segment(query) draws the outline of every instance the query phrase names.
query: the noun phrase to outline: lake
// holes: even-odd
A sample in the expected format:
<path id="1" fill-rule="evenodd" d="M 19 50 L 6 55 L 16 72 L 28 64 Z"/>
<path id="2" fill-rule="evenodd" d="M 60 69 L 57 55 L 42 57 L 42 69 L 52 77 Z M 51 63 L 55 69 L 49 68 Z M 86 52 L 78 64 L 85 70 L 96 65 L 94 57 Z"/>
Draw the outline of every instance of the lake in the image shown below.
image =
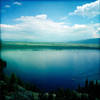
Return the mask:
<path id="1" fill-rule="evenodd" d="M 64 88 L 68 88 L 75 89 L 78 85 L 79 84 L 84 85 L 84 82 L 86 79 L 93 80 L 99 79 L 100 81 L 100 50 L 84 49 L 57 49 L 59 50 L 53 49 L 39 49 L 30 48 L 26 49 L 6 49 L 1 51 L 1 56 L 3 60 L 7 61 L 7 69 L 6 67 L 5 72 L 8 76 L 9 75 L 14 72 L 16 75 L 20 77 L 23 81 L 32 83 L 37 85 L 39 88 L 47 90 L 56 89 L 61 87 Z"/>

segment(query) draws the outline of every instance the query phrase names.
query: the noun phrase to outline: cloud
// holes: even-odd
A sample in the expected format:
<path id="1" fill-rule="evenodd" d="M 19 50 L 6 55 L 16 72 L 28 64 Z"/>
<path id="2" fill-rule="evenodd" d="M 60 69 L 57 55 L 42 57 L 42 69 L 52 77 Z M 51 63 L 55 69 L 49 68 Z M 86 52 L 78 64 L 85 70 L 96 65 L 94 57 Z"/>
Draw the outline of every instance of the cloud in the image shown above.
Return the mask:
<path id="1" fill-rule="evenodd" d="M 98 28 L 97 29 L 94 34 L 95 39 L 96 38 L 100 38 L 100 27 Z"/>
<path id="2" fill-rule="evenodd" d="M 14 28 L 14 26 L 13 25 L 1 24 L 0 23 L 0 27 L 5 28 Z"/>
<path id="3" fill-rule="evenodd" d="M 18 24 L 13 25 L 1 24 L 1 28 L 2 38 L 4 40 L 19 40 L 36 41 L 47 41 L 56 42 L 73 41 L 82 39 L 91 38 L 92 38 L 96 36 L 97 33 L 99 37 L 100 34 L 98 34 L 99 26 L 100 28 L 100 23 L 92 24 L 86 24 L 88 25 L 82 24 L 77 24 L 70 26 L 71 25 L 66 25 L 66 23 L 62 22 L 56 22 L 48 18 L 49 17 L 45 14 L 40 14 L 42 15 L 32 16 L 22 16 L 18 18 L 15 19 L 15 22 L 16 20 Z"/>
<path id="4" fill-rule="evenodd" d="M 81 6 L 77 6 L 76 10 L 73 12 L 68 14 L 71 15 L 79 15 L 80 16 L 92 18 L 100 14 L 100 0 L 97 0 L 97 1 L 85 4 Z"/>
<path id="5" fill-rule="evenodd" d="M 16 1 L 12 4 L 17 5 L 19 6 L 23 4 L 17 1 Z"/>
<path id="6" fill-rule="evenodd" d="M 47 19 L 47 15 L 43 14 L 35 16 L 35 18 L 42 19 Z"/>
<path id="7" fill-rule="evenodd" d="M 5 5 L 5 8 L 10 8 L 12 6 L 8 5 Z"/>
<path id="8" fill-rule="evenodd" d="M 60 20 L 66 20 L 67 19 L 66 15 L 65 17 L 61 17 Z"/>
<path id="9" fill-rule="evenodd" d="M 16 1 L 12 3 L 15 5 L 18 5 L 19 6 L 23 4 L 17 1 Z M 12 6 L 10 5 L 5 5 L 4 7 L 6 8 L 10 8 Z"/>

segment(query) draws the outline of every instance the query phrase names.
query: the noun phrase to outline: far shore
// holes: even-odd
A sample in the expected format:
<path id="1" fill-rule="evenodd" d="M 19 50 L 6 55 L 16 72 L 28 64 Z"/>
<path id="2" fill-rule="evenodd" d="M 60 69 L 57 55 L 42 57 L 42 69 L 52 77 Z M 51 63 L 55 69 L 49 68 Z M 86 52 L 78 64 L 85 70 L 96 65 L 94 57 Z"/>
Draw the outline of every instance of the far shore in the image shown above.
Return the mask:
<path id="1" fill-rule="evenodd" d="M 0 45 L 1 48 L 6 48 L 10 49 L 8 48 L 15 49 L 19 48 L 23 49 L 21 48 L 26 49 L 31 48 L 46 49 L 100 49 L 100 45 L 98 44 L 88 44 L 76 43 L 78 44 L 74 43 L 70 43 L 56 42 L 9 42 L 5 41 L 7 42 L 2 42 Z"/>

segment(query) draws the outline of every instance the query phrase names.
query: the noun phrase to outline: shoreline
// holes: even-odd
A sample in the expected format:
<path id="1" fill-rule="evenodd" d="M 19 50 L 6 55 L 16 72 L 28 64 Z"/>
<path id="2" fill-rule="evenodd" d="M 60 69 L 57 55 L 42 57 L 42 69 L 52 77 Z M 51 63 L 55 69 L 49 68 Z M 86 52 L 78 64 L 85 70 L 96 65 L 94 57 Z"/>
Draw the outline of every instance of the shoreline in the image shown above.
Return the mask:
<path id="1" fill-rule="evenodd" d="M 2 50 L 3 49 L 7 48 L 10 49 L 8 48 L 15 49 L 19 48 L 22 49 L 27 49 L 31 48 L 42 49 L 93 49 L 91 50 L 96 49 L 100 50 L 100 45 L 98 44 L 83 44 L 79 43 L 81 44 L 67 43 L 46 43 L 48 42 L 44 43 L 36 43 L 34 42 L 30 43 L 26 42 L 28 43 L 18 42 L 3 42 L 3 44 L 2 42 L 0 46 Z"/>

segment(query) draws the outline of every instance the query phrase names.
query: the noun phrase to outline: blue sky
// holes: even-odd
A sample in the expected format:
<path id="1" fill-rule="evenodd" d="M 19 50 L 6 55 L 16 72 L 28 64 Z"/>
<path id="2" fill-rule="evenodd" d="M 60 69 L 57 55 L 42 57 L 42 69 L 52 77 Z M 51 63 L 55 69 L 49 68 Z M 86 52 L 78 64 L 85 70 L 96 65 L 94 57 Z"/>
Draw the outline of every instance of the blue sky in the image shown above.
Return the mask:
<path id="1" fill-rule="evenodd" d="M 83 39 L 94 38 L 99 38 L 100 36 L 100 24 L 99 20 L 100 16 L 100 11 L 99 13 L 100 7 L 99 9 L 100 0 L 1 0 L 0 4 L 1 4 L 1 29 L 1 38 L 2 40 L 23 41 L 29 41 L 56 42 L 62 42 L 79 40 Z"/>

